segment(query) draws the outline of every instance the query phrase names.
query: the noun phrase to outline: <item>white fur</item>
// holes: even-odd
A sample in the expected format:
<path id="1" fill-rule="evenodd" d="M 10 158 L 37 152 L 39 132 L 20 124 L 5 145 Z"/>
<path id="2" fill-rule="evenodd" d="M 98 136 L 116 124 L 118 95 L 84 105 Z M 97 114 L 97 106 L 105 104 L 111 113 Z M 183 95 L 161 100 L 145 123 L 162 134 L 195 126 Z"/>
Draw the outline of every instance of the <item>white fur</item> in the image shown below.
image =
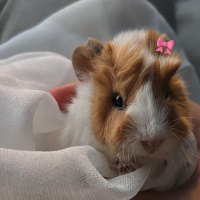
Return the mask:
<path id="1" fill-rule="evenodd" d="M 95 137 L 91 132 L 91 118 L 90 120 L 91 106 L 90 100 L 91 98 L 91 93 L 92 87 L 91 82 L 84 82 L 86 83 L 81 83 L 77 88 L 77 97 L 73 99 L 73 102 L 67 108 L 68 112 L 66 116 L 65 122 L 64 122 L 66 126 L 64 130 L 62 131 L 61 136 L 59 139 L 59 142 L 63 149 L 64 148 L 74 146 L 89 145 L 100 151 L 104 153 L 109 151 L 107 147 L 98 141 Z"/>
<path id="2" fill-rule="evenodd" d="M 133 48 L 138 46 L 141 42 L 144 42 L 147 36 L 147 32 L 144 30 L 133 30 L 135 31 L 130 31 L 122 32 L 116 36 L 114 38 L 112 41 L 113 45 L 115 45 L 119 47 L 121 46 L 121 47 L 125 45 L 129 44 L 130 48 L 130 49 L 134 49 Z"/>
<path id="3" fill-rule="evenodd" d="M 164 57 L 159 57 L 159 58 L 150 52 L 147 46 L 147 43 L 148 31 L 144 29 L 140 30 L 138 30 L 121 32 L 121 33 L 114 37 L 113 41 L 112 39 L 112 44 L 118 48 L 118 54 L 120 54 L 121 48 L 119 47 L 123 47 L 123 46 L 128 44 L 129 46 L 129 50 L 131 51 L 138 47 L 138 45 L 142 44 L 142 49 L 139 56 L 141 58 L 143 58 L 144 62 L 144 70 L 151 66 L 155 61 L 159 59 L 161 68 L 168 62 L 170 63 L 173 61 L 178 58 L 175 58 L 170 56 Z"/>
<path id="4" fill-rule="evenodd" d="M 153 96 L 152 89 L 152 84 L 150 80 L 137 92 L 136 97 L 130 106 L 128 107 L 127 112 L 126 110 L 127 115 L 131 116 L 133 120 L 133 122 L 140 131 L 141 137 L 147 138 L 148 139 L 152 139 L 155 137 L 159 137 L 160 135 L 162 136 L 166 129 L 166 116 L 167 112 L 163 107 L 159 105 Z"/>

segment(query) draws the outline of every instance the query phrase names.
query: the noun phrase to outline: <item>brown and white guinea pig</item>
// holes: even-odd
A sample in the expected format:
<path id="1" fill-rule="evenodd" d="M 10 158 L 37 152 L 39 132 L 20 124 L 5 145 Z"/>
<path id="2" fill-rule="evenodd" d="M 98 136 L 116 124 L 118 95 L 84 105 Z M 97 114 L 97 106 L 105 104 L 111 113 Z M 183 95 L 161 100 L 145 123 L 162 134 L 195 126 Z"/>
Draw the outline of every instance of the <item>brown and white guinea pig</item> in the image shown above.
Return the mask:
<path id="1" fill-rule="evenodd" d="M 63 147 L 82 145 L 88 145 L 92 146 L 106 155 L 111 167 L 121 173 L 125 167 L 130 171 L 149 163 L 151 164 L 156 160 L 160 161 L 161 165 L 165 167 L 169 167 L 168 173 L 165 180 L 157 188 L 163 190 L 178 186 L 190 178 L 196 166 L 196 143 L 191 128 L 190 114 L 187 103 L 187 94 L 184 83 L 175 73 L 176 73 L 181 64 L 181 59 L 178 53 L 174 52 L 170 55 L 162 53 L 156 51 L 158 38 L 161 37 L 166 41 L 167 39 L 166 35 L 160 35 L 156 32 L 151 30 L 136 30 L 134 31 L 122 32 L 111 41 L 103 44 L 94 39 L 90 39 L 86 45 L 77 47 L 72 56 L 72 60 L 75 72 L 80 82 L 77 91 L 77 97 L 73 99 L 72 104 L 67 107 L 68 113 L 66 117 L 66 127 L 60 139 Z"/>

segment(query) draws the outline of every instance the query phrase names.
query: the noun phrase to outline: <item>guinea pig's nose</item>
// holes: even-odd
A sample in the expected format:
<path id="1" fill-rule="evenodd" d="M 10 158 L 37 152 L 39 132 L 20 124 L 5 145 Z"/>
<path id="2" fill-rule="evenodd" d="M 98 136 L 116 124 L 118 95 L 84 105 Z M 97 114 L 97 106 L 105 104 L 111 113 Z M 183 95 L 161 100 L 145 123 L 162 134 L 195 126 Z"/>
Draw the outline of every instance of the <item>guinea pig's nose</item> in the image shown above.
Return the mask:
<path id="1" fill-rule="evenodd" d="M 156 149 L 159 149 L 157 148 L 161 145 L 162 141 L 163 140 L 141 140 L 141 143 L 144 149 L 150 153 L 154 153 Z"/>

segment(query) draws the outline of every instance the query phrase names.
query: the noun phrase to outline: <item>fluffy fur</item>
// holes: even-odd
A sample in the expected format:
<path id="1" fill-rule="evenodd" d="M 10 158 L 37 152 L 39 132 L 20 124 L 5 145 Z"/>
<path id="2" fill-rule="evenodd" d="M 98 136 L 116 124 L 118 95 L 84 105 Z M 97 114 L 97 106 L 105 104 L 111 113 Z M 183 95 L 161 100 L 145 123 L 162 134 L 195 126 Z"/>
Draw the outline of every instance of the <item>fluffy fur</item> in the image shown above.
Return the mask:
<path id="1" fill-rule="evenodd" d="M 187 103 L 187 94 L 184 83 L 175 73 L 181 65 L 181 60 L 179 55 L 175 51 L 170 55 L 165 55 L 156 51 L 156 43 L 158 38 L 161 37 L 166 41 L 167 37 L 151 30 L 138 30 L 121 33 L 111 41 L 107 42 L 103 45 L 98 41 L 91 38 L 86 46 L 80 46 L 74 51 L 72 59 L 75 72 L 81 82 L 77 89 L 77 96 L 71 105 L 67 108 L 69 112 L 66 117 L 66 127 L 61 135 L 60 142 L 63 148 L 65 147 L 81 145 L 90 145 L 102 152 L 106 155 L 113 169 L 118 168 L 119 172 L 122 173 L 121 169 L 128 168 L 130 171 L 144 164 L 152 163 L 156 159 L 161 160 L 161 164 L 165 166 L 170 164 L 175 157 L 180 154 L 185 157 L 184 162 L 187 162 L 188 168 L 188 172 L 181 181 L 174 183 L 177 177 L 173 173 L 159 189 L 168 189 L 174 186 L 180 185 L 190 177 L 195 167 L 187 158 L 183 153 L 182 148 L 187 149 L 191 149 L 193 144 L 194 138 L 191 132 L 191 125 Z M 124 101 L 124 109 L 119 109 L 112 106 L 112 96 L 115 92 L 119 93 L 122 97 Z M 184 147 L 185 141 L 188 143 Z"/>

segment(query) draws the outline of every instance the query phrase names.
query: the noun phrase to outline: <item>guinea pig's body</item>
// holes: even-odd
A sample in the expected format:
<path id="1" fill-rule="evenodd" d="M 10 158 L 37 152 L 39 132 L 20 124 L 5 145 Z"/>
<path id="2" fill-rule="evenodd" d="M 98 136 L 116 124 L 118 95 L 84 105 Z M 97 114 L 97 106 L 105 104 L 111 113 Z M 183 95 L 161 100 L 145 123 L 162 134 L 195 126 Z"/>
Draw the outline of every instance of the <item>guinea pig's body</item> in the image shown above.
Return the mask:
<path id="1" fill-rule="evenodd" d="M 73 100 L 72 104 L 66 106 L 68 111 L 65 121 L 66 128 L 62 131 L 59 142 L 63 148 L 72 146 L 87 145 L 92 146 L 106 155 L 111 167 L 120 173 L 124 173 L 130 171 L 147 164 L 154 164 L 156 161 L 166 169 L 165 176 L 165 180 L 159 182 L 155 187 L 157 190 L 166 190 L 180 185 L 190 178 L 196 166 L 196 145 L 192 130 L 189 111 L 187 103 L 187 95 L 183 81 L 175 74 L 181 64 L 181 60 L 178 54 L 174 52 L 169 55 L 156 51 L 156 43 L 159 37 L 163 37 L 166 41 L 166 36 L 160 35 L 156 32 L 148 30 L 138 30 L 121 33 L 110 42 L 108 42 L 104 45 L 94 39 L 90 39 L 87 45 L 78 47 L 73 54 L 72 60 L 75 71 L 80 81 L 77 91 L 77 95 Z"/>

